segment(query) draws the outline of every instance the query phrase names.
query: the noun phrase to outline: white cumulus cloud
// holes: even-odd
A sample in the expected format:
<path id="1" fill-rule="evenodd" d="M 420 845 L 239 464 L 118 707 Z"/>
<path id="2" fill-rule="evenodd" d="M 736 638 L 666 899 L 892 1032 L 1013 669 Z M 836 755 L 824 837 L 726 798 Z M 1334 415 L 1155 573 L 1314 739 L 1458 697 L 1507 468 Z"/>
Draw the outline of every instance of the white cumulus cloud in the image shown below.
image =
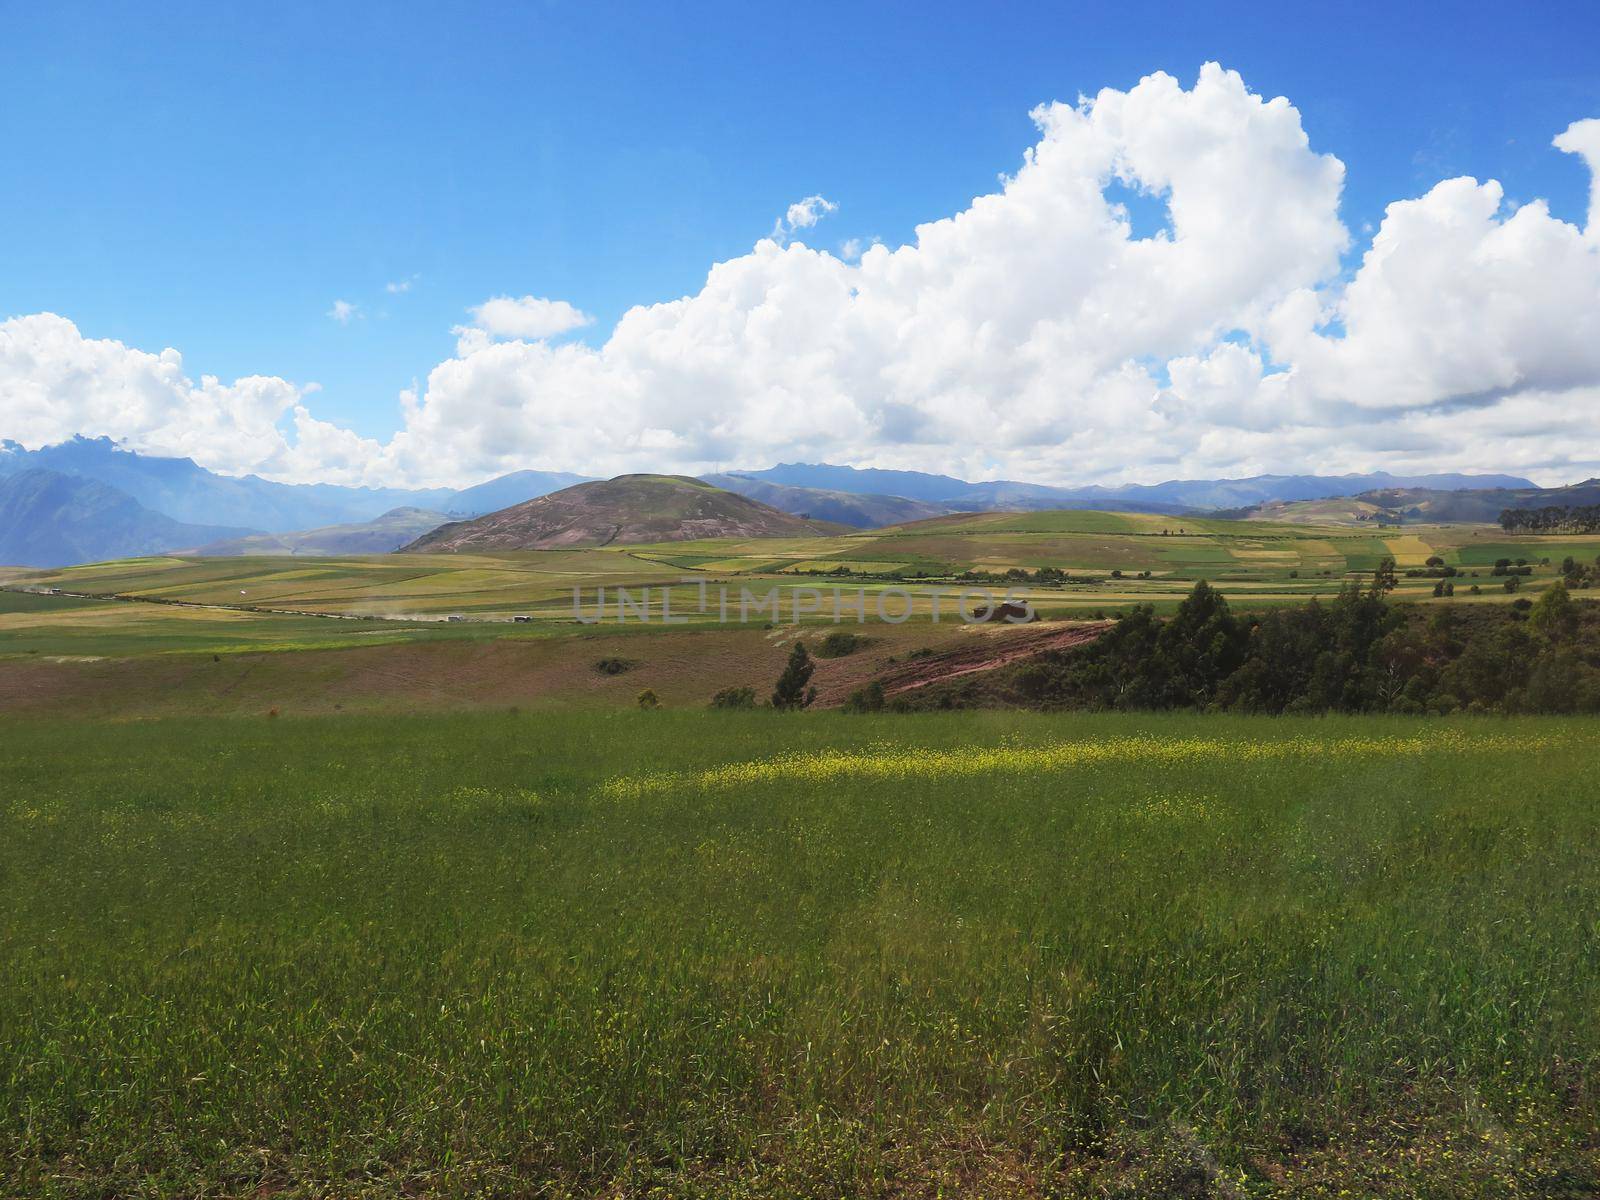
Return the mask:
<path id="1" fill-rule="evenodd" d="M 540 298 L 529 295 L 518 298 L 505 296 L 493 298 L 471 309 L 474 328 L 494 337 L 539 340 L 554 337 L 592 324 L 594 318 L 565 301 Z"/>
<path id="2" fill-rule="evenodd" d="M 281 467 L 289 449 L 276 424 L 304 399 L 310 391 L 275 377 L 251 376 L 226 384 L 213 377 L 190 378 L 178 351 L 168 348 L 154 355 L 113 340 L 85 338 L 71 320 L 47 312 L 0 321 L 0 435 L 32 447 L 58 442 L 77 434 L 112 436 L 136 450 L 190 456 L 207 466 L 234 472 Z"/>
<path id="3" fill-rule="evenodd" d="M 1600 240 L 1600 118 L 1590 118 L 1574 122 L 1568 129 L 1554 139 L 1554 145 L 1559 149 L 1580 156 L 1585 162 L 1591 173 L 1591 196 L 1586 228 L 1587 236 L 1592 240 Z"/>
<path id="4" fill-rule="evenodd" d="M 797 240 L 837 206 L 817 194 L 795 204 L 750 252 L 714 265 L 692 295 L 628 310 L 601 344 L 553 340 L 593 321 L 565 300 L 501 296 L 475 307 L 453 353 L 400 398 L 401 429 L 381 445 L 316 419 L 305 389 L 276 379 L 190 381 L 174 350 L 155 355 L 84 337 L 59 316 L 22 317 L 0 328 L 0 396 L 24 398 L 0 409 L 0 435 L 35 441 L 76 432 L 108 434 L 279 477 L 422 483 L 466 482 L 512 468 L 687 470 L 804 458 L 1063 482 L 1303 470 L 1506 469 L 1553 481 L 1600 470 L 1600 221 L 1592 207 L 1584 229 L 1554 216 L 1542 200 L 1512 207 L 1496 180 L 1452 179 L 1391 205 L 1355 264 L 1339 210 L 1344 164 L 1315 149 L 1290 101 L 1253 94 L 1239 75 L 1210 64 L 1189 87 L 1159 72 L 1129 88 L 1036 109 L 1037 139 L 998 188 L 950 216 L 921 225 L 904 245 L 850 243 L 836 255 Z M 1118 196 L 1132 189 L 1166 206 L 1161 232 L 1138 237 Z M 1578 120 L 1554 144 L 1600 168 L 1600 120 Z"/>
<path id="5" fill-rule="evenodd" d="M 771 237 L 780 242 L 800 230 L 813 227 L 827 215 L 837 211 L 838 205 L 819 195 L 812 195 L 790 205 L 783 216 L 776 220 Z"/>
<path id="6" fill-rule="evenodd" d="M 360 305 L 343 299 L 335 299 L 331 307 L 325 315 L 341 324 L 348 324 L 361 315 Z"/>

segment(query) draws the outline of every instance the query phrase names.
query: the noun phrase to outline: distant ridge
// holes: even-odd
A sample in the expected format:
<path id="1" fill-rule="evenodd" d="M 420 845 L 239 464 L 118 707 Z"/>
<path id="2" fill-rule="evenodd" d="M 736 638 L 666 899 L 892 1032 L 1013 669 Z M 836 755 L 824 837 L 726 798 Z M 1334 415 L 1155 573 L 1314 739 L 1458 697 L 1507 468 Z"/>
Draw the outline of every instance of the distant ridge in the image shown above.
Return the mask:
<path id="1" fill-rule="evenodd" d="M 260 534 L 214 542 L 181 553 L 202 557 L 248 556 L 319 556 L 385 554 L 450 521 L 446 514 L 410 507 L 400 507 L 367 522 L 332 526 L 298 532 Z"/>
<path id="2" fill-rule="evenodd" d="M 1510 475 L 1449 473 L 1402 476 L 1383 472 L 1334 476 L 1304 475 L 1265 475 L 1239 479 L 1175 480 L 1149 485 L 1063 487 L 1010 481 L 970 482 L 944 475 L 820 464 L 787 463 L 763 470 L 740 470 L 732 475 L 795 487 L 820 488 L 849 493 L 873 493 L 910 498 L 966 512 L 987 509 L 1118 508 L 1129 511 L 1174 513 L 1243 507 L 1275 501 L 1306 500 L 1351 495 L 1381 488 L 1421 487 L 1442 489 L 1535 488 L 1529 480 Z"/>
<path id="3" fill-rule="evenodd" d="M 1377 489 L 1337 500 L 1276 502 L 1235 510 L 1218 511 L 1215 516 L 1282 521 L 1349 523 L 1378 522 L 1470 523 L 1495 524 L 1503 510 L 1563 506 L 1582 506 L 1600 503 L 1600 478 L 1555 488 L 1438 489 L 1413 487 Z"/>
<path id="4" fill-rule="evenodd" d="M 246 529 L 182 523 L 145 507 L 128 494 L 102 483 L 44 469 L 29 469 L 0 477 L 0 563 L 22 566 L 51 567 L 118 558 L 145 556 L 252 532 Z"/>
<path id="5" fill-rule="evenodd" d="M 185 458 L 146 455 L 120 448 L 108 438 L 79 438 L 29 451 L 13 443 L 0 443 L 0 474 L 35 467 L 92 480 L 117 488 L 147 507 L 179 521 L 231 526 L 273 532 L 368 520 L 400 505 L 448 508 L 452 490 L 366 489 L 327 484 L 282 484 L 250 475 L 239 477 L 216 474 Z"/>
<path id="6" fill-rule="evenodd" d="M 599 482 L 583 483 L 473 520 L 445 525 L 402 548 L 407 552 L 543 549 L 731 537 L 801 536 L 841 532 L 841 526 L 801 518 L 690 477 L 635 474 Z"/>
<path id="7" fill-rule="evenodd" d="M 31 451 L 11 441 L 0 441 L 0 476 L 36 468 L 100 482 L 127 494 L 146 507 L 179 521 L 275 532 L 299 532 L 328 526 L 370 521 L 398 507 L 412 507 L 469 517 L 529 499 L 582 480 L 583 476 L 565 472 L 517 471 L 465 489 L 365 488 L 331 484 L 285 484 L 254 476 L 227 476 L 205 469 L 188 458 L 149 455 L 123 449 L 107 438 L 77 438 Z"/>
<path id="8" fill-rule="evenodd" d="M 584 482 L 590 481 L 592 477 L 566 472 L 519 470 L 453 493 L 447 505 L 449 512 L 471 517 L 492 512 Z"/>
<path id="9" fill-rule="evenodd" d="M 251 553 L 357 552 L 310 549 L 314 544 L 383 547 L 392 537 L 422 536 L 423 523 L 403 530 L 390 515 L 399 509 L 420 510 L 456 521 L 492 514 L 587 481 L 575 472 L 518 470 L 467 488 L 371 488 L 329 484 L 285 484 L 250 475 L 235 477 L 211 471 L 186 458 L 145 454 L 125 449 L 107 438 L 78 437 L 32 450 L 0 439 L 0 481 L 37 469 L 104 486 L 154 516 L 200 531 L 177 542 L 150 520 L 136 520 L 102 496 L 64 524 L 32 505 L 14 505 L 0 528 L 0 541 L 40 553 L 76 555 L 74 563 L 105 557 L 113 545 L 123 554 L 160 553 L 269 534 L 280 540 L 252 542 Z M 1357 497 L 1375 511 L 1333 504 L 1324 512 L 1376 519 L 1399 519 L 1489 521 L 1503 508 L 1582 502 L 1513 475 L 1434 474 L 1266 475 L 1240 479 L 1176 480 L 1151 485 L 1060 486 L 1003 480 L 973 482 L 942 474 L 815 463 L 782 463 L 762 470 L 744 470 L 708 476 L 716 486 L 792 516 L 857 528 L 902 524 L 954 512 L 1107 509 L 1178 516 L 1221 511 L 1238 512 Z M 105 536 L 97 539 L 91 525 L 102 520 Z"/>
<path id="10" fill-rule="evenodd" d="M 716 474 L 699 477 L 705 482 L 761 502 L 788 513 L 859 528 L 874 528 L 924 519 L 955 511 L 948 505 L 921 501 L 898 496 L 848 492 L 783 485 L 735 474 Z"/>
<path id="11" fill-rule="evenodd" d="M 1393 512 L 1403 519 L 1440 522 L 1497 522 L 1503 509 L 1532 508 L 1561 505 L 1586 505 L 1600 503 L 1600 479 L 1591 479 L 1580 483 L 1554 488 L 1512 488 L 1481 491 L 1446 491 L 1437 489 L 1403 488 L 1373 491 L 1361 494 L 1360 498 Z"/>

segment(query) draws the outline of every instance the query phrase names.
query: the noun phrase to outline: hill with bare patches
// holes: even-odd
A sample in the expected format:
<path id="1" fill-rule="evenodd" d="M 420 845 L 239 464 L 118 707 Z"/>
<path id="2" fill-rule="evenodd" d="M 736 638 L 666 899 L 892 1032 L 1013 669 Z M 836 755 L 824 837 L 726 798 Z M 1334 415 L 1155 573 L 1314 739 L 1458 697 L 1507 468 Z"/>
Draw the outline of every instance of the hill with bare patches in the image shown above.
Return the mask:
<path id="1" fill-rule="evenodd" d="M 795 537 L 843 532 L 845 527 L 795 516 L 689 477 L 639 474 L 573 486 L 472 520 L 444 525 L 401 548 L 407 552 L 439 552 L 560 548 L 694 540 L 705 538 Z"/>

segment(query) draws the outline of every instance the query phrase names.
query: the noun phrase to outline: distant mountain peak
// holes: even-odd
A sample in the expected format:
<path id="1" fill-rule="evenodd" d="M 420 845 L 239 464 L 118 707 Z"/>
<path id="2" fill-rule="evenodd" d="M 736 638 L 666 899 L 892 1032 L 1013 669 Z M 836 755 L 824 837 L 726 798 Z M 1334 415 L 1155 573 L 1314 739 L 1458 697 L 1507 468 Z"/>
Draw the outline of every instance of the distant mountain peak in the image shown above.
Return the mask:
<path id="1" fill-rule="evenodd" d="M 579 482 L 583 476 L 557 472 L 520 471 L 465 489 L 415 489 L 352 487 L 330 484 L 286 484 L 251 475 L 231 476 L 211 472 L 187 458 L 149 455 L 126 448 L 108 437 L 79 436 L 31 451 L 11 440 L 0 445 L 0 478 L 27 468 L 40 468 L 106 484 L 126 494 L 146 508 L 184 523 L 222 528 L 231 533 L 256 530 L 290 534 L 368 522 L 397 507 L 412 507 L 460 516 L 492 511 Z"/>
<path id="2" fill-rule="evenodd" d="M 30 566 L 56 566 L 158 553 L 253 532 L 249 529 L 183 523 L 147 508 L 126 493 L 96 480 L 41 468 L 30 468 L 0 476 L 0 563 Z"/>

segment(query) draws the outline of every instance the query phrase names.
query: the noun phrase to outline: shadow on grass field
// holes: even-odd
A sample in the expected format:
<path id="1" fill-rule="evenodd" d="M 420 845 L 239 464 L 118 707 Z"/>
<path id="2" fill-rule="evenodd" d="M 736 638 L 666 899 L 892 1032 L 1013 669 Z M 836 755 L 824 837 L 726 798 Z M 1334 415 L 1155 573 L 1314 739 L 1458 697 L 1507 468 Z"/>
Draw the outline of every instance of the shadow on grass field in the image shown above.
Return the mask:
<path id="1" fill-rule="evenodd" d="M 1275 720 L 970 714 L 905 717 L 657 712 L 188 720 L 120 724 L 11 722 L 0 777 L 0 1194 L 71 1196 L 1336 1196 L 1594 1195 L 1600 1002 L 1594 767 L 1600 731 L 1586 721 Z"/>

